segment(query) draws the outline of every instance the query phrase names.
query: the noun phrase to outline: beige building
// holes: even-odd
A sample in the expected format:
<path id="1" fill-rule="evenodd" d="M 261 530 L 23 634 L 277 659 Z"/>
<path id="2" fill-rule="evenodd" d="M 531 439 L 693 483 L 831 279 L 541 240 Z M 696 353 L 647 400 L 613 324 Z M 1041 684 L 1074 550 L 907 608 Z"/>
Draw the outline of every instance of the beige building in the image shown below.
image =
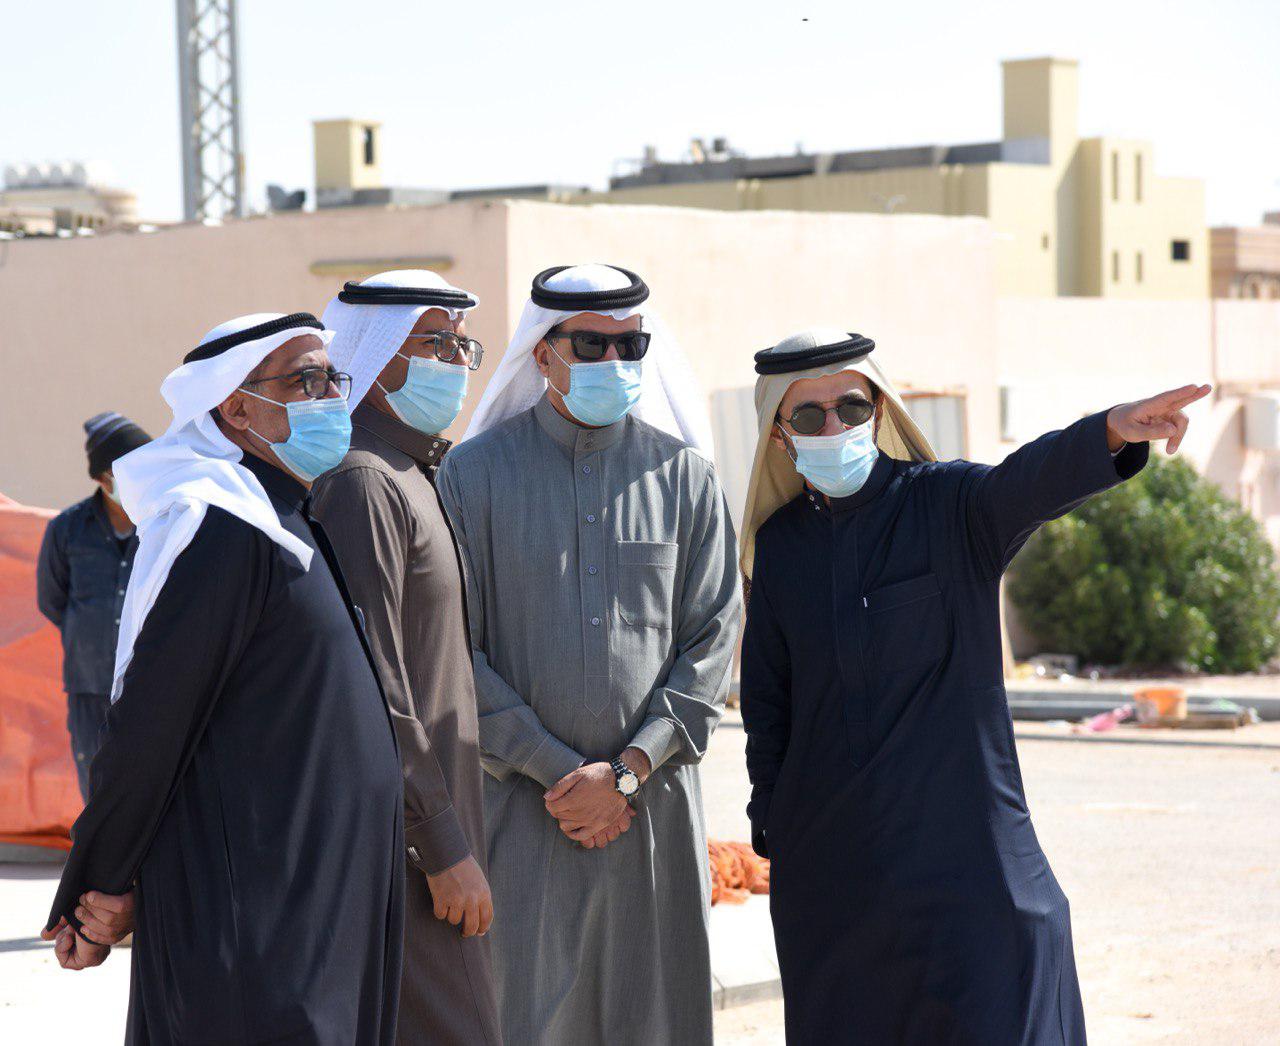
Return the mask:
<path id="1" fill-rule="evenodd" d="M 0 193 L 0 231 L 16 236 L 44 236 L 136 228 L 138 224 L 136 195 L 131 191 L 102 184 L 85 165 L 77 162 L 9 165 L 4 172 L 4 186 Z"/>
<path id="2" fill-rule="evenodd" d="M 612 179 L 610 191 L 585 197 L 590 201 L 740 210 L 858 211 L 982 216 L 991 220 L 995 234 L 998 291 L 1009 296 L 1076 296 L 1169 299 L 1203 298 L 1208 294 L 1208 256 L 1202 181 L 1156 176 L 1152 144 L 1146 141 L 1080 137 L 1077 129 L 1078 71 L 1076 62 L 1052 57 L 1003 62 L 1003 138 L 998 142 L 760 158 L 733 155 L 721 140 L 709 148 L 695 141 L 690 162 L 661 163 L 650 153 L 636 173 Z"/>
<path id="3" fill-rule="evenodd" d="M 1214 298 L 1280 299 L 1280 211 L 1266 214 L 1262 227 L 1220 227 L 1210 230 L 1212 293 Z"/>
<path id="4" fill-rule="evenodd" d="M 706 394 L 715 434 L 717 464 L 735 513 L 741 509 L 755 436 L 752 353 L 801 327 L 828 323 L 875 337 L 881 363 L 905 391 L 912 410 L 942 454 L 995 462 L 1028 438 L 1116 402 L 1189 381 L 1214 381 L 1219 392 L 1198 406 L 1187 455 L 1228 493 L 1251 507 L 1280 545 L 1280 394 L 1280 302 L 1010 298 L 998 293 L 999 234 L 990 219 L 787 211 L 740 213 L 680 208 L 563 205 L 475 199 L 430 207 L 345 207 L 248 219 L 214 227 L 184 224 L 153 233 L 10 242 L 0 280 L 0 366 L 9 377 L 0 393 L 0 493 L 34 505 L 63 506 L 86 491 L 80 423 L 98 410 L 119 409 L 159 433 L 169 415 L 157 392 L 161 380 L 206 329 L 236 314 L 268 310 L 321 309 L 344 281 L 389 268 L 431 267 L 480 295 L 470 330 L 490 349 L 467 400 L 472 406 L 498 361 L 536 271 L 556 263 L 604 259 L 640 271 L 653 288 L 653 301 L 682 342 Z"/>

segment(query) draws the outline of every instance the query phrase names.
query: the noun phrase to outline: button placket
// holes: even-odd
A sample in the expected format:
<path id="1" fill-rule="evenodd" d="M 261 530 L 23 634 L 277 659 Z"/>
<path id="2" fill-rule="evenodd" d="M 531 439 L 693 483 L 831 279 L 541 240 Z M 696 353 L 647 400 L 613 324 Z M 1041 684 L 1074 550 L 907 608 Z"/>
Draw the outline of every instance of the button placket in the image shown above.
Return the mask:
<path id="1" fill-rule="evenodd" d="M 584 678 L 584 700 L 589 710 L 598 715 L 607 704 L 609 698 L 607 682 L 609 671 L 608 627 L 606 622 L 608 603 L 603 569 L 606 535 L 602 520 L 603 498 L 598 457 L 591 435 L 582 437 L 575 451 L 573 467 L 578 518 L 579 579 L 583 622 Z"/>

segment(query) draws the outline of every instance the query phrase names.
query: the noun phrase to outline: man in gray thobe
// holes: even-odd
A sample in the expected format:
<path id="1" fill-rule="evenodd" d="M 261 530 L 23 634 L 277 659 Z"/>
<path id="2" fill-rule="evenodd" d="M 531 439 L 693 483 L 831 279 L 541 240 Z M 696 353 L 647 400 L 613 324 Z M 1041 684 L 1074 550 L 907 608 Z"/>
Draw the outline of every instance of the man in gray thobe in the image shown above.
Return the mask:
<path id="1" fill-rule="evenodd" d="M 687 1046 L 712 1041 L 711 976 L 707 930 L 709 878 L 698 769 L 726 695 L 740 608 L 734 533 L 713 465 L 690 442 L 707 445 L 702 403 L 673 344 L 647 330 L 646 285 L 633 274 L 603 264 L 548 270 L 537 277 L 519 328 L 461 444 L 450 451 L 437 480 L 466 561 L 493 893 L 495 970 L 505 1040 L 521 1044 L 601 1043 Z"/>
<path id="2" fill-rule="evenodd" d="M 334 364 L 351 375 L 352 437 L 346 459 L 316 482 L 313 507 L 331 537 L 354 601 L 361 607 L 369 648 L 380 675 L 397 734 L 403 769 L 407 868 L 404 953 L 397 1042 L 409 1046 L 500 1046 L 501 1037 L 488 938 L 493 906 L 485 872 L 483 806 L 475 697 L 461 563 L 432 479 L 449 441 L 438 435 L 454 421 L 464 401 L 469 371 L 480 366 L 483 349 L 465 334 L 466 316 L 478 300 L 428 270 L 397 270 L 348 284 L 326 310 L 323 322 L 336 333 L 330 351 Z"/>

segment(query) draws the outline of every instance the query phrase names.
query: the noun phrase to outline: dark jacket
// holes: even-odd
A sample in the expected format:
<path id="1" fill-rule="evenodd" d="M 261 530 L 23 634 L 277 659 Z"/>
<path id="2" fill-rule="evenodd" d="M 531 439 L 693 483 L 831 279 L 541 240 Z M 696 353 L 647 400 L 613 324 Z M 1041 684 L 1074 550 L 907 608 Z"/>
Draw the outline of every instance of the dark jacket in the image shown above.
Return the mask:
<path id="1" fill-rule="evenodd" d="M 48 526 L 40 549 L 37 572 L 37 597 L 39 610 L 62 632 L 64 689 L 69 693 L 110 694 L 122 606 L 137 547 L 136 532 L 123 539 L 117 539 L 102 503 L 103 494 L 99 492 L 61 512 Z"/>

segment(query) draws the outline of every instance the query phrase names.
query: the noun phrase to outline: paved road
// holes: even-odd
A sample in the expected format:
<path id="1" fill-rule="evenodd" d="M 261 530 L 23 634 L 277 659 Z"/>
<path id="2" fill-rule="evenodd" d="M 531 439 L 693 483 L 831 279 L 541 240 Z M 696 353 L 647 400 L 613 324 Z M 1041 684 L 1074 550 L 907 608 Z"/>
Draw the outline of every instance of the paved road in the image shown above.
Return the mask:
<path id="1" fill-rule="evenodd" d="M 1072 905 L 1074 937 L 1091 1042 L 1107 1044 L 1184 1043 L 1200 1046 L 1246 1046 L 1280 1042 L 1280 732 L 1280 723 L 1230 733 L 1218 731 L 1195 735 L 1210 746 L 1168 744 L 1189 739 L 1174 731 L 1160 734 L 1158 743 L 1067 742 L 1065 731 L 1039 727 L 1019 739 L 1019 749 L 1030 805 L 1041 842 Z M 742 747 L 742 732 L 729 722 L 718 736 L 706 788 L 712 832 L 734 830 L 746 779 L 734 776 Z M 781 1007 L 767 1002 L 718 1014 L 717 1041 L 743 1046 L 781 1042 Z M 1270 749 L 1219 747 L 1233 742 L 1275 745 Z M 1126 741 L 1142 736 L 1129 730 L 1115 738 Z"/>
<path id="2" fill-rule="evenodd" d="M 1280 1041 L 1280 765 L 1280 723 L 1213 738 L 1278 745 L 1274 749 L 1068 742 L 1039 736 L 1019 740 L 1026 785 L 1041 840 L 1072 903 L 1075 939 L 1091 1040 L 1103 1044 L 1186 1043 L 1232 1046 Z M 88 1026 L 91 1042 L 120 1042 L 127 981 L 127 954 L 114 954 L 103 968 L 73 975 L 56 970 L 49 947 L 33 940 L 54 889 L 57 867 L 0 865 L 0 1043 L 81 1044 Z M 742 730 L 731 718 L 717 734 L 703 775 L 709 828 L 715 837 L 746 839 Z M 717 1019 L 717 1041 L 742 1046 L 781 1042 L 781 1005 L 768 1002 L 722 1012 Z"/>

